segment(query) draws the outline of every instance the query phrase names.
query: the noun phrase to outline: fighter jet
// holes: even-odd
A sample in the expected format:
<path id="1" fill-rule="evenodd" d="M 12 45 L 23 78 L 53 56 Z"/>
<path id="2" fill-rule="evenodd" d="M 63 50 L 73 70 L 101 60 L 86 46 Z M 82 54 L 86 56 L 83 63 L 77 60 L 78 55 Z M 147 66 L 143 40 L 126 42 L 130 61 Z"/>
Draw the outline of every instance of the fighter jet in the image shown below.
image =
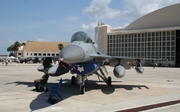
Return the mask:
<path id="1" fill-rule="evenodd" d="M 88 76 L 90 76 L 94 74 L 98 76 L 98 78 L 100 78 L 105 82 L 106 82 L 108 86 L 111 86 L 111 77 L 106 75 L 108 74 L 106 67 L 107 66 L 113 66 L 114 68 L 113 72 L 116 77 L 120 78 L 124 77 L 125 73 L 125 69 L 130 69 L 131 67 L 128 62 L 131 62 L 136 61 L 136 63 L 135 70 L 140 74 L 144 72 L 144 69 L 141 64 L 140 58 L 127 57 L 115 56 L 111 56 L 104 54 L 99 51 L 98 46 L 97 44 L 92 42 L 92 39 L 88 37 L 86 33 L 82 31 L 77 31 L 79 32 L 74 33 L 71 39 L 70 44 L 66 46 L 60 51 L 59 56 L 59 64 L 53 66 L 49 63 L 52 61 L 48 61 L 49 59 L 45 60 L 43 64 L 37 68 L 39 72 L 40 71 L 44 71 L 42 70 L 46 67 L 49 67 L 48 74 L 51 76 L 60 76 L 64 74 L 69 72 L 73 75 L 71 79 L 71 84 L 73 85 L 77 84 L 80 85 L 80 93 L 83 94 L 85 93 L 85 80 L 86 80 Z"/>

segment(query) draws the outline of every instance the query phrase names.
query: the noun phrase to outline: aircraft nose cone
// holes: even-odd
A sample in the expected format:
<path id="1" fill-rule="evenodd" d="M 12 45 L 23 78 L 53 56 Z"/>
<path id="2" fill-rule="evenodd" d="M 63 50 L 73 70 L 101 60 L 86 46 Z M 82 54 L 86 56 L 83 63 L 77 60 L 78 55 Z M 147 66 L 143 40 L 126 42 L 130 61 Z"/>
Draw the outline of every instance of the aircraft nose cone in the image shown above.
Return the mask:
<path id="1" fill-rule="evenodd" d="M 73 45 L 69 45 L 65 47 L 61 50 L 60 54 L 60 58 L 62 58 L 68 62 L 71 63 L 77 63 L 83 61 L 83 60 L 85 56 L 85 54 L 83 48 L 79 47 L 81 46 Z"/>

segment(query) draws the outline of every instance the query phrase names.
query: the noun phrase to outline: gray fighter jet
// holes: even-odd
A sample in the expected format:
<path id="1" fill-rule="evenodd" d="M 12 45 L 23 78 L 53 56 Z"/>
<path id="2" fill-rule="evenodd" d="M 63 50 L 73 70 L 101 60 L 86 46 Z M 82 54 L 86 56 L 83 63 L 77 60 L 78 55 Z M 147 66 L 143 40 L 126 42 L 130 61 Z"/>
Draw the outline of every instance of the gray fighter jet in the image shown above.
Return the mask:
<path id="1" fill-rule="evenodd" d="M 46 61 L 40 66 L 38 68 L 39 71 L 43 71 L 44 67 L 49 67 L 48 74 L 51 76 L 59 76 L 69 72 L 73 74 L 72 78 L 71 79 L 71 85 L 78 84 L 80 85 L 80 93 L 84 95 L 85 89 L 85 80 L 86 80 L 88 76 L 95 74 L 105 82 L 106 82 L 108 86 L 111 86 L 111 76 L 107 77 L 108 72 L 105 66 L 113 66 L 114 68 L 113 72 L 116 77 L 120 78 L 124 77 L 125 73 L 125 69 L 131 69 L 131 65 L 127 62 L 131 62 L 136 61 L 136 63 L 135 70 L 139 73 L 143 73 L 144 71 L 140 61 L 142 59 L 138 58 L 126 57 L 116 56 L 112 56 L 106 55 L 102 53 L 98 50 L 98 46 L 97 44 L 92 42 L 91 38 L 89 38 L 85 32 L 80 31 L 78 32 L 77 32 L 72 36 L 70 44 L 64 47 L 59 54 L 59 65 L 57 65 L 51 66 L 50 61 Z M 77 75 L 75 77 L 74 74 L 75 74 Z"/>

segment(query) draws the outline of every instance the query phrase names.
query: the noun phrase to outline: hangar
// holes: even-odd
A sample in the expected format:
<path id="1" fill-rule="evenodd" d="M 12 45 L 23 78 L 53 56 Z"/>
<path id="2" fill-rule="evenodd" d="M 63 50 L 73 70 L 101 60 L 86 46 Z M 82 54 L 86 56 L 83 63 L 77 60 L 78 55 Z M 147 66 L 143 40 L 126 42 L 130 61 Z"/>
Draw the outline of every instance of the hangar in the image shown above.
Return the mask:
<path id="1" fill-rule="evenodd" d="M 180 17 L 179 13 L 180 7 L 180 3 L 178 4 L 172 5 L 155 11 L 148 14 L 138 19 L 130 24 L 126 27 L 121 29 L 113 29 L 107 24 L 102 23 L 98 28 L 98 42 L 99 48 L 102 53 L 107 54 L 113 56 L 124 56 L 131 57 L 152 58 L 164 58 L 169 60 L 167 61 L 162 61 L 158 63 L 162 63 L 165 66 L 180 66 Z M 144 65 L 145 63 L 146 62 L 141 63 Z M 95 31 L 97 28 L 96 26 Z"/>

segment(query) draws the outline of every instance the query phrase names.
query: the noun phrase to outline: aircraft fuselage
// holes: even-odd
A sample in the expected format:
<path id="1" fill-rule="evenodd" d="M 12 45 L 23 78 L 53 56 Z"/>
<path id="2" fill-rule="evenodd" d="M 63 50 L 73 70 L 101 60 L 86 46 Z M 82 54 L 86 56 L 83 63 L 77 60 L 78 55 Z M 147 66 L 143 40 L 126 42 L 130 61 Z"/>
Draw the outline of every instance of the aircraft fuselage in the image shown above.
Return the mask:
<path id="1" fill-rule="evenodd" d="M 68 62 L 69 63 L 76 63 L 85 62 L 89 61 L 93 59 L 94 58 L 89 56 L 92 54 L 94 54 L 98 53 L 98 51 L 96 47 L 91 43 L 85 43 L 81 41 L 75 41 L 71 43 L 67 46 L 62 49 L 59 55 L 59 57 Z"/>

